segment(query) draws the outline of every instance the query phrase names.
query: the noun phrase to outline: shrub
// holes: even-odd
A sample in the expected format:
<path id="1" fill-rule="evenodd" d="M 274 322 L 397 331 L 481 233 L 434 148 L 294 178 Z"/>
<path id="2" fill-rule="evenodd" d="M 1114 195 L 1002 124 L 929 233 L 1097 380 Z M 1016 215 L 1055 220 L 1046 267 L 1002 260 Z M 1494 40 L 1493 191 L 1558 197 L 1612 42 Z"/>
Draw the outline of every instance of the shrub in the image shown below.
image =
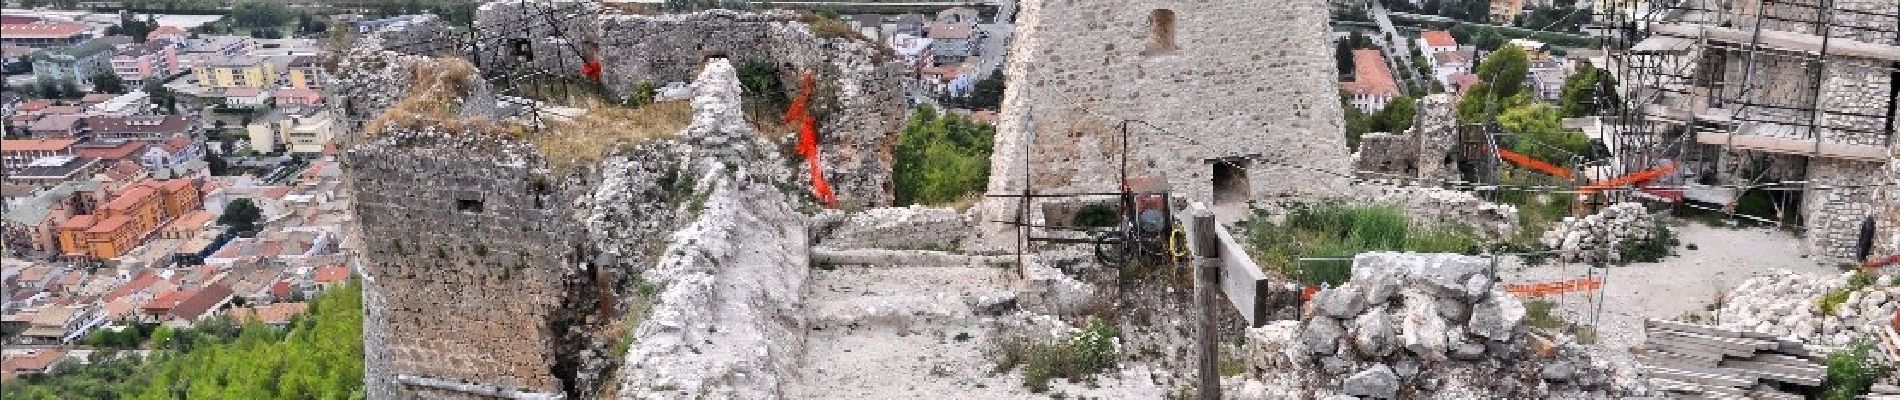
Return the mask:
<path id="1" fill-rule="evenodd" d="M 1049 381 L 1053 379 L 1078 379 L 1104 371 L 1115 366 L 1118 358 L 1115 342 L 1116 332 L 1115 328 L 1102 320 L 1092 318 L 1084 328 L 1074 334 L 1053 343 L 1010 342 L 1003 345 L 1001 357 L 998 362 L 998 371 L 1006 371 L 1020 365 L 1023 369 L 1025 387 L 1036 393 L 1041 393 L 1049 390 Z"/>
<path id="2" fill-rule="evenodd" d="M 940 204 L 958 200 L 983 189 L 988 181 L 994 133 L 994 126 L 953 115 L 939 116 L 932 108 L 921 107 L 916 110 L 900 137 L 893 168 L 893 183 L 897 205 Z"/>
<path id="3" fill-rule="evenodd" d="M 1680 244 L 1672 229 L 1665 223 L 1658 221 L 1655 225 L 1653 233 L 1649 238 L 1625 241 L 1617 244 L 1617 251 L 1623 262 L 1654 262 L 1673 254 L 1673 248 Z"/>
<path id="4" fill-rule="evenodd" d="M 1114 206 L 1108 204 L 1098 203 L 1094 203 L 1082 207 L 1075 215 L 1072 222 L 1073 226 L 1082 227 L 1113 227 L 1117 225 L 1120 218 Z"/>
<path id="5" fill-rule="evenodd" d="M 1845 400 L 1852 399 L 1867 392 L 1874 383 L 1884 379 L 1893 372 L 1893 367 L 1879 362 L 1872 356 L 1873 346 L 1864 340 L 1858 340 L 1848 346 L 1829 355 L 1827 361 L 1826 380 L 1821 398 L 1831 400 Z"/>

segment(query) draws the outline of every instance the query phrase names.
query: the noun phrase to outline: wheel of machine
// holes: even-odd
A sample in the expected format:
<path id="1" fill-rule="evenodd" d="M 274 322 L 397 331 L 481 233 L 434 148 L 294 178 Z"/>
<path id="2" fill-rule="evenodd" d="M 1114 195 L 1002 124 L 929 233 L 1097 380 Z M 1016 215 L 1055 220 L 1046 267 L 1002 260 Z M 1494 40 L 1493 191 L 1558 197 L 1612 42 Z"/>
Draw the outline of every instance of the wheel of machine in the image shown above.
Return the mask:
<path id="1" fill-rule="evenodd" d="M 1117 232 L 1103 232 L 1094 234 L 1094 246 L 1098 262 L 1112 268 L 1120 268 L 1130 260 L 1129 243 Z"/>

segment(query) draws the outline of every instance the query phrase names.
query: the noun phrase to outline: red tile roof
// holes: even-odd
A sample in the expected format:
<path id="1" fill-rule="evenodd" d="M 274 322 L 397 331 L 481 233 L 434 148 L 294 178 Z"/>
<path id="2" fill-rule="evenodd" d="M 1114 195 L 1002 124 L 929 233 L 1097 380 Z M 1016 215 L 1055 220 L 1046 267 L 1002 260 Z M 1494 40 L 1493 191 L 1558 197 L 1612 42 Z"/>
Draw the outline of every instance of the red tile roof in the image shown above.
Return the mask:
<path id="1" fill-rule="evenodd" d="M 1373 49 L 1353 50 L 1355 72 L 1354 81 L 1341 84 L 1342 88 L 1350 93 L 1377 96 L 1396 96 L 1401 93 L 1391 72 L 1387 67 L 1379 50 Z"/>
<path id="2" fill-rule="evenodd" d="M 284 324 L 289 322 L 292 317 L 304 313 L 307 308 L 307 303 L 298 302 L 296 303 L 282 303 L 253 307 L 234 308 L 230 311 L 232 319 L 241 322 L 254 317 L 267 324 Z"/>
<path id="3" fill-rule="evenodd" d="M 40 111 L 45 109 L 54 105 L 54 101 L 46 99 L 36 99 L 23 102 L 16 110 L 22 112 L 29 111 Z"/>
<path id="4" fill-rule="evenodd" d="M 166 36 L 185 36 L 189 33 L 184 29 L 177 26 L 161 26 L 148 33 L 147 40 L 150 40 Z"/>
<path id="5" fill-rule="evenodd" d="M 35 23 L 31 24 L 12 24 L 0 25 L 0 35 L 16 39 L 65 39 L 83 33 L 86 29 L 86 25 L 82 23 Z"/>
<path id="6" fill-rule="evenodd" d="M 17 280 L 21 282 L 37 282 L 43 279 L 52 272 L 52 268 L 45 266 L 33 266 L 25 269 L 17 276 Z"/>
<path id="7" fill-rule="evenodd" d="M 157 313 L 167 312 L 177 306 L 187 293 L 182 291 L 174 290 L 166 290 L 158 294 L 152 299 L 140 307 L 147 310 Z"/>
<path id="8" fill-rule="evenodd" d="M 116 181 L 128 181 L 137 178 L 139 173 L 145 171 L 138 164 L 129 159 L 119 159 L 118 162 L 104 172 L 107 176 Z"/>
<path id="9" fill-rule="evenodd" d="M 5 140 L 0 140 L 0 151 L 58 151 L 68 149 L 79 141 L 75 139 L 7 139 Z"/>
<path id="10" fill-rule="evenodd" d="M 0 374 L 4 374 L 8 378 L 25 373 L 39 373 L 43 372 L 54 364 L 68 352 L 62 349 L 39 349 L 37 350 L 29 350 L 28 354 L 0 358 Z"/>
<path id="11" fill-rule="evenodd" d="M 193 141 L 191 138 L 184 135 L 176 135 L 164 142 L 163 147 L 167 153 L 176 154 L 180 152 L 191 145 Z"/>
<path id="12" fill-rule="evenodd" d="M 75 155 L 83 157 L 97 158 L 102 160 L 123 159 L 132 156 L 141 151 L 146 147 L 146 143 L 141 141 L 128 141 L 112 146 L 95 147 L 87 146 L 74 146 Z"/>
<path id="13" fill-rule="evenodd" d="M 103 294 L 102 298 L 110 301 L 142 291 L 151 286 L 158 281 L 156 274 L 151 270 L 146 270 L 131 281 Z"/>
<path id="14" fill-rule="evenodd" d="M 113 232 L 133 220 L 128 216 L 121 215 L 110 218 L 100 222 L 89 229 L 86 232 L 90 234 L 103 234 Z"/>
<path id="15" fill-rule="evenodd" d="M 350 271 L 348 267 L 344 265 L 331 265 L 317 268 L 313 280 L 319 283 L 327 283 L 340 282 L 347 279 L 350 275 Z"/>
<path id="16" fill-rule="evenodd" d="M 68 219 L 59 225 L 59 229 L 79 229 L 81 230 L 88 229 L 96 223 L 94 215 L 79 215 Z"/>
<path id="17" fill-rule="evenodd" d="M 273 297 L 286 298 L 291 295 L 291 289 L 288 281 L 282 280 L 277 280 L 270 288 L 270 293 Z"/>
<path id="18" fill-rule="evenodd" d="M 124 209 L 129 208 L 148 198 L 157 194 L 157 191 L 148 185 L 138 185 L 120 194 L 101 208 L 106 209 Z"/>
<path id="19" fill-rule="evenodd" d="M 190 296 L 178 302 L 178 304 L 170 309 L 170 314 L 178 319 L 195 320 L 232 296 L 233 292 L 230 287 L 222 283 L 213 283 L 190 294 Z"/>
<path id="20" fill-rule="evenodd" d="M 1421 37 L 1429 47 L 1456 47 L 1457 43 L 1454 37 L 1447 31 L 1425 31 L 1421 33 Z"/>

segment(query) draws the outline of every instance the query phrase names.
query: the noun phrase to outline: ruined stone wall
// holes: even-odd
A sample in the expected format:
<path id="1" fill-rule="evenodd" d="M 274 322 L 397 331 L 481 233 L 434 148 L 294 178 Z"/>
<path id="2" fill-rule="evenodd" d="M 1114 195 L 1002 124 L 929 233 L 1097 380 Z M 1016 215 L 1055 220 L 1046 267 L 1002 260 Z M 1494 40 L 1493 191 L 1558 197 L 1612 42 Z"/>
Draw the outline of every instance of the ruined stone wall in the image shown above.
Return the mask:
<path id="1" fill-rule="evenodd" d="M 1870 186 L 1883 183 L 1883 163 L 1827 159 L 1812 159 L 1808 167 L 1808 186 L 1862 186 L 1851 188 L 1833 188 L 1822 190 L 1809 190 L 1803 195 L 1802 210 L 1806 232 L 1807 251 L 1815 258 L 1825 261 L 1845 261 L 1854 257 L 1864 219 L 1873 216 L 1882 205 L 1875 202 L 1875 188 Z"/>
<path id="2" fill-rule="evenodd" d="M 1893 96 L 1892 87 L 1892 77 L 1887 69 L 1891 64 L 1858 59 L 1836 58 L 1827 67 L 1821 98 L 1817 107 L 1824 112 L 1818 122 L 1821 127 L 1822 143 L 1837 144 L 1887 146 L 1893 143 L 1893 133 L 1884 131 L 1889 125 L 1889 118 L 1879 117 L 1886 114 Z"/>
<path id="3" fill-rule="evenodd" d="M 490 70 L 538 69 L 578 77 L 583 61 L 579 54 L 596 51 L 602 67 L 601 86 L 613 97 L 624 97 L 645 82 L 655 86 L 690 81 L 710 57 L 729 58 L 736 67 L 756 62 L 776 67 L 788 98 L 794 95 L 801 72 L 815 72 L 818 86 L 812 112 L 819 120 L 819 142 L 824 170 L 843 207 L 872 207 L 889 205 L 893 200 L 893 185 L 890 180 L 893 153 L 906 113 L 901 80 L 902 64 L 875 44 L 847 39 L 817 37 L 789 10 L 750 12 L 711 10 L 687 14 L 633 15 L 587 3 L 496 1 L 482 5 L 476 12 L 476 25 L 493 34 L 480 41 L 477 65 Z M 514 55 L 513 45 L 524 40 L 532 50 L 532 61 L 525 62 Z"/>
<path id="4" fill-rule="evenodd" d="M 1363 135 L 1360 140 L 1359 151 L 1354 154 L 1354 169 L 1360 171 L 1369 171 L 1412 178 L 1418 173 L 1419 151 L 1415 138 L 1410 135 L 1397 135 L 1389 133 L 1376 132 Z"/>
<path id="5" fill-rule="evenodd" d="M 1413 128 L 1408 132 L 1419 137 L 1418 177 L 1424 179 L 1456 179 L 1460 174 L 1450 152 L 1455 149 L 1459 135 L 1455 109 L 1456 99 L 1448 94 L 1433 94 L 1420 99 L 1418 105 L 1418 113 Z"/>
<path id="6" fill-rule="evenodd" d="M 574 382 L 563 382 L 562 353 L 573 350 L 559 347 L 580 317 L 569 303 L 601 294 L 575 288 L 591 288 L 593 277 L 580 232 L 545 172 L 535 169 L 541 162 L 528 147 L 479 132 L 395 132 L 352 148 L 348 167 L 359 223 L 371 239 L 366 240 L 368 281 L 375 299 L 366 334 L 378 344 L 367 349 L 371 375 L 380 386 L 369 387 L 370 398 L 406 398 L 446 396 L 438 389 L 388 382 L 389 378 L 447 379 L 507 390 L 552 394 L 572 392 Z"/>
<path id="7" fill-rule="evenodd" d="M 998 129 L 989 192 L 1019 192 L 1025 185 L 1044 193 L 1116 191 L 1121 156 L 1119 123 L 1126 118 L 1158 125 L 1159 130 L 1136 124 L 1130 130 L 1130 176 L 1166 175 L 1174 191 L 1192 201 L 1213 203 L 1215 160 L 1231 161 L 1246 172 L 1244 198 L 1257 200 L 1333 195 L 1346 185 L 1345 179 L 1278 164 L 1344 173 L 1349 167 L 1329 43 L 1326 2 L 1318 0 L 1213 2 L 1160 0 L 1102 2 L 1033 0 L 1022 2 L 1015 41 L 1005 71 L 1009 84 Z M 992 201 L 986 205 L 986 220 L 1007 220 L 1015 213 L 1014 201 Z M 1167 21 L 1153 24 L 1156 14 Z"/>
<path id="8" fill-rule="evenodd" d="M 1881 209 L 1876 222 L 1876 250 L 1878 254 L 1889 255 L 1900 254 L 1900 146 L 1895 146 L 1892 151 L 1885 168 L 1886 174 L 1886 185 L 1879 188 L 1875 198 Z"/>

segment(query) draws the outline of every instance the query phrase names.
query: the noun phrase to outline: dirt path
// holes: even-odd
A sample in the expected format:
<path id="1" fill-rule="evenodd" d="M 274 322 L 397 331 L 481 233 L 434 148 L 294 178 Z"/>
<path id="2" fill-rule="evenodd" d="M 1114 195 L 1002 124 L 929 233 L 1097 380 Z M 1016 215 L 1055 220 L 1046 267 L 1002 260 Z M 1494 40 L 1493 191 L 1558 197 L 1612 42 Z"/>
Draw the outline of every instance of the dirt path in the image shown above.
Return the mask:
<path id="1" fill-rule="evenodd" d="M 1023 399 L 1050 398 L 1049 393 L 1033 393 L 1024 388 L 1020 371 L 995 371 L 995 363 L 985 354 L 996 339 L 994 325 L 999 317 L 986 315 L 1012 300 L 1008 269 L 993 267 L 840 267 L 830 270 L 814 270 L 806 287 L 807 319 L 811 325 L 799 373 L 783 394 L 788 398 L 868 399 L 917 398 Z M 1163 393 L 1152 385 L 1124 385 L 1120 376 L 1101 376 L 1092 383 L 1055 382 L 1051 391 L 1064 393 L 1068 398 L 1160 398 Z M 1126 379 L 1130 382 L 1142 382 L 1146 379 Z"/>
<path id="2" fill-rule="evenodd" d="M 1673 318 L 1692 312 L 1708 317 L 1712 314 L 1703 308 L 1746 279 L 1778 268 L 1816 275 L 1830 275 L 1839 273 L 1833 267 L 1821 265 L 1802 256 L 1800 239 L 1794 235 L 1765 228 L 1736 229 L 1691 223 L 1675 229 L 1683 244 L 1677 254 L 1660 262 L 1635 264 L 1605 270 L 1599 269 L 1594 273 L 1603 277 L 1603 308 L 1598 316 L 1599 344 L 1608 349 L 1624 349 L 1642 342 L 1642 320 L 1646 318 Z M 1507 265 L 1499 270 L 1504 283 L 1527 283 L 1582 278 L 1591 272 L 1579 264 L 1520 268 Z M 1589 300 L 1581 293 L 1552 298 L 1568 321 L 1589 321 Z"/>

